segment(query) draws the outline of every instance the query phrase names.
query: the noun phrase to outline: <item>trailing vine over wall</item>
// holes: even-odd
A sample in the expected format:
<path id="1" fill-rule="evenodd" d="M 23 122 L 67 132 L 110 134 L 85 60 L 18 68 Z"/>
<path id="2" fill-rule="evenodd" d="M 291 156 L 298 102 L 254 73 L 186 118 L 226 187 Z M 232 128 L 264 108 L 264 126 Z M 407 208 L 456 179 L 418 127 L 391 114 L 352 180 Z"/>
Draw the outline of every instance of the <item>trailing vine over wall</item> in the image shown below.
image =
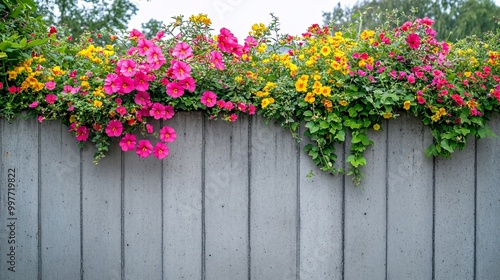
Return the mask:
<path id="1" fill-rule="evenodd" d="M 203 110 L 212 119 L 223 119 L 234 123 L 240 114 L 259 114 L 288 128 L 297 139 L 305 136 L 313 141 L 304 148 L 322 170 L 335 174 L 345 172 L 334 167 L 337 156 L 335 145 L 350 139 L 351 145 L 347 171 L 358 185 L 363 175 L 361 171 L 366 162 L 364 152 L 373 142 L 366 134 L 371 130 L 382 130 L 382 120 L 395 118 L 400 114 L 413 114 L 431 129 L 435 141 L 425 152 L 430 156 L 447 156 L 464 146 L 470 134 L 478 139 L 492 134 L 486 123 L 493 112 L 498 112 L 500 107 L 500 28 L 493 31 L 482 41 L 473 36 L 453 44 L 435 40 L 432 19 L 409 18 L 403 23 L 387 22 L 375 30 L 357 30 L 356 25 L 339 31 L 333 26 L 312 25 L 299 36 L 279 33 L 279 20 L 273 16 L 270 25 L 258 24 L 252 25 L 249 36 L 240 41 L 226 27 L 213 34 L 208 15 L 178 16 L 153 38 L 147 38 L 136 29 L 122 35 L 94 32 L 87 32 L 80 38 L 67 37 L 57 26 L 45 27 L 29 15 L 29 5 L 25 5 L 23 17 L 12 17 L 12 11 L 3 9 L 6 25 L 0 46 L 0 57 L 3 69 L 0 74 L 0 115 L 9 119 L 25 111 L 41 122 L 60 118 L 81 144 L 91 140 L 96 146 L 95 162 L 106 155 L 112 138 L 119 137 L 121 150 L 134 152 L 141 157 L 156 156 L 159 160 L 168 157 L 168 144 L 176 139 L 175 128 L 168 125 L 155 129 L 151 123 L 155 120 L 169 120 L 179 110 Z M 303 136 L 296 134 L 301 123 L 307 128 Z M 104 45 L 103 37 L 109 38 L 114 44 Z M 159 140 L 155 144 L 148 140 L 151 134 Z"/>

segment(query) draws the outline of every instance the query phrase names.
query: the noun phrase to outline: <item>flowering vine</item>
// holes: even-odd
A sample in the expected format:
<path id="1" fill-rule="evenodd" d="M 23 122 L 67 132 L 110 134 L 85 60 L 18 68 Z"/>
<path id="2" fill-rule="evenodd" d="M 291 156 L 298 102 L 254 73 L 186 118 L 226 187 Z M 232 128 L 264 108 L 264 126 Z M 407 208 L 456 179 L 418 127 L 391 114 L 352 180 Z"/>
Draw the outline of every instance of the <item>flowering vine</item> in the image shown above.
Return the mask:
<path id="1" fill-rule="evenodd" d="M 411 19 L 402 24 L 357 32 L 352 28 L 337 30 L 333 27 L 312 25 L 300 36 L 279 33 L 279 21 L 274 17 L 270 25 L 254 24 L 247 37 L 240 41 L 225 27 L 213 36 L 208 16 L 200 14 L 187 18 L 178 16 L 152 39 L 134 29 L 124 36 L 108 35 L 111 44 L 104 44 L 87 32 L 78 40 L 59 35 L 55 27 L 48 28 L 48 34 L 35 34 L 28 55 L 8 68 L 0 79 L 2 116 L 10 118 L 25 110 L 41 122 L 52 119 L 62 119 L 80 143 L 91 141 L 97 146 L 96 162 L 105 155 L 113 138 L 117 138 L 122 151 L 135 153 L 142 158 L 153 156 L 161 160 L 169 155 L 169 144 L 176 140 L 175 128 L 167 122 L 180 110 L 204 110 L 211 119 L 220 119 L 235 122 L 240 114 L 259 114 L 288 128 L 297 139 L 300 123 L 305 125 L 304 136 L 312 140 L 304 149 L 322 170 L 336 174 L 346 171 L 358 185 L 363 175 L 361 171 L 366 162 L 364 152 L 373 142 L 368 136 L 369 130 L 382 130 L 382 120 L 394 118 L 403 113 L 413 114 L 431 129 L 435 142 L 425 151 L 429 156 L 448 155 L 464 146 L 469 135 L 479 138 L 492 134 L 486 124 L 489 116 L 500 109 L 500 54 L 499 30 L 492 31 L 483 42 L 474 37 L 453 44 L 436 40 L 431 18 Z M 346 157 L 347 170 L 335 167 L 337 156 L 335 145 L 350 140 L 350 154 Z"/>

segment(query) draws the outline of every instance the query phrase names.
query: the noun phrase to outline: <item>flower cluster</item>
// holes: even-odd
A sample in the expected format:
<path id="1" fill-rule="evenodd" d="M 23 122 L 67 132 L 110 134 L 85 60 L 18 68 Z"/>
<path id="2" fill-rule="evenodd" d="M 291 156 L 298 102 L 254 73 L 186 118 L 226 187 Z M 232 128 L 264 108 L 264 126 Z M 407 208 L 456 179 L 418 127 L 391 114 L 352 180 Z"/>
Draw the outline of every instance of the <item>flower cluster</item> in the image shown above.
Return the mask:
<path id="1" fill-rule="evenodd" d="M 223 119 L 234 123 L 240 114 L 252 115 L 257 113 L 286 127 L 299 139 L 300 123 L 305 125 L 304 135 L 311 140 L 304 148 L 322 170 L 340 174 L 345 169 L 336 167 L 336 145 L 350 140 L 350 153 L 346 158 L 348 174 L 359 184 L 362 176 L 361 168 L 367 163 L 363 153 L 373 142 L 368 136 L 369 131 L 383 129 L 383 120 L 395 118 L 402 113 L 411 113 L 432 129 L 434 143 L 425 151 L 429 155 L 448 155 L 464 146 L 469 135 L 481 138 L 491 134 L 486 124 L 489 114 L 500 111 L 500 53 L 499 30 L 493 31 L 482 41 L 473 36 L 453 44 L 436 40 L 431 18 L 411 19 L 400 25 L 372 30 L 355 31 L 354 27 L 338 30 L 333 27 L 312 25 L 300 36 L 279 33 L 277 17 L 267 26 L 258 23 L 252 26 L 248 36 L 241 42 L 225 27 L 214 36 L 210 27 L 211 21 L 205 14 L 188 17 L 178 16 L 152 39 L 134 29 L 125 36 L 109 35 L 113 45 L 91 39 L 91 34 L 87 33 L 75 43 L 72 38 L 59 38 L 55 26 L 40 36 L 37 47 L 27 58 L 9 68 L 0 84 L 2 114 L 7 118 L 26 110 L 41 121 L 61 118 L 80 143 L 91 141 L 97 146 L 96 160 L 105 156 L 112 139 L 116 138 L 122 151 L 131 151 L 144 158 L 152 155 L 161 160 L 169 155 L 168 144 L 176 140 L 176 130 L 167 123 L 177 111 L 204 110 L 211 119 Z"/>

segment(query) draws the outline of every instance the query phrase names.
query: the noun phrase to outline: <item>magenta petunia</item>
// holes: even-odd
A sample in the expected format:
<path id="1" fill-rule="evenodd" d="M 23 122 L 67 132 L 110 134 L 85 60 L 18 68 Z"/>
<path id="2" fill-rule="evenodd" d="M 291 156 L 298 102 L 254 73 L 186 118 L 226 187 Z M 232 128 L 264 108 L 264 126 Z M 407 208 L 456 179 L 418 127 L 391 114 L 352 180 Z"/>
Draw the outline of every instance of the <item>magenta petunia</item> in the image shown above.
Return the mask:
<path id="1" fill-rule="evenodd" d="M 173 118 L 174 114 L 174 108 L 170 105 L 166 105 L 165 108 L 165 117 L 162 119 L 167 120 Z"/>
<path id="2" fill-rule="evenodd" d="M 160 131 L 159 134 L 160 140 L 164 142 L 174 142 L 176 138 L 176 133 L 174 129 L 168 126 L 164 126 Z"/>
<path id="3" fill-rule="evenodd" d="M 118 120 L 111 120 L 108 124 L 106 128 L 106 132 L 109 137 L 117 137 L 121 135 L 123 130 L 123 126 L 121 122 Z"/>
<path id="4" fill-rule="evenodd" d="M 120 114 L 120 116 L 124 116 L 127 112 L 126 108 L 123 106 L 119 106 L 116 108 L 116 112 Z"/>
<path id="5" fill-rule="evenodd" d="M 29 106 L 29 108 L 36 108 L 38 105 L 39 104 L 38 101 L 36 101 L 32 102 Z"/>
<path id="6" fill-rule="evenodd" d="M 138 54 L 141 56 L 146 56 L 147 51 L 155 46 L 154 42 L 142 38 L 138 40 L 137 46 L 138 50 Z"/>
<path id="7" fill-rule="evenodd" d="M 168 146 L 161 142 L 158 142 L 155 146 L 153 152 L 154 156 L 160 160 L 168 156 L 169 154 L 169 150 Z"/>
<path id="8" fill-rule="evenodd" d="M 162 52 L 161 48 L 155 45 L 153 47 L 149 49 L 146 53 L 146 59 L 147 63 L 149 63 L 151 67 L 152 68 L 156 70 L 160 68 L 166 61 L 166 60 Z"/>
<path id="9" fill-rule="evenodd" d="M 204 92 L 200 99 L 201 103 L 210 108 L 214 106 L 217 102 L 217 98 L 216 94 L 211 91 L 208 91 Z"/>
<path id="10" fill-rule="evenodd" d="M 247 109 L 247 105 L 245 103 L 241 102 L 239 103 L 238 104 L 238 108 L 240 111 L 245 113 Z"/>
<path id="11" fill-rule="evenodd" d="M 222 109 L 223 108 L 224 108 L 226 104 L 224 100 L 218 100 L 217 102 L 217 106 Z"/>
<path id="12" fill-rule="evenodd" d="M 147 75 L 143 72 L 137 72 L 135 76 L 134 77 L 135 89 L 138 91 L 147 91 L 149 88 L 149 79 Z"/>
<path id="13" fill-rule="evenodd" d="M 153 104 L 149 112 L 149 115 L 153 117 L 154 119 L 158 120 L 164 118 L 165 118 L 166 113 L 165 106 L 160 103 L 157 103 L 157 102 Z"/>
<path id="14" fill-rule="evenodd" d="M 252 104 L 249 104 L 248 107 L 248 114 L 250 115 L 254 115 L 256 111 L 256 107 Z"/>
<path id="15" fill-rule="evenodd" d="M 234 110 L 234 105 L 231 101 L 227 101 L 226 103 L 225 101 L 225 105 L 224 107 L 226 110 L 231 111 L 233 108 Z"/>
<path id="16" fill-rule="evenodd" d="M 138 143 L 136 150 L 137 155 L 142 158 L 145 158 L 151 155 L 153 148 L 153 147 L 150 141 L 148 140 L 140 140 Z"/>
<path id="17" fill-rule="evenodd" d="M 57 96 L 53 94 L 47 94 L 45 98 L 45 101 L 50 104 L 54 104 L 57 99 Z"/>
<path id="18" fill-rule="evenodd" d="M 184 87 L 180 84 L 176 82 L 169 82 L 166 87 L 166 93 L 170 96 L 174 98 L 177 98 L 183 95 L 184 93 Z"/>
<path id="19" fill-rule="evenodd" d="M 237 115 L 233 113 L 233 115 L 232 113 L 229 117 L 229 121 L 231 122 L 235 122 L 237 120 L 238 116 Z"/>
<path id="20" fill-rule="evenodd" d="M 183 80 L 189 77 L 190 77 L 191 68 L 187 63 L 180 61 L 176 60 L 172 60 L 171 64 L 172 72 L 172 78 L 175 79 L 179 80 Z"/>
<path id="21" fill-rule="evenodd" d="M 120 74 L 127 77 L 132 77 L 136 72 L 137 63 L 134 60 L 130 59 L 124 59 L 126 60 L 122 60 L 120 64 Z"/>
<path id="22" fill-rule="evenodd" d="M 146 129 L 147 133 L 151 134 L 152 133 L 154 132 L 154 129 L 152 125 L 150 124 L 146 124 Z"/>
<path id="23" fill-rule="evenodd" d="M 183 60 L 187 58 L 190 58 L 193 54 L 191 47 L 186 43 L 184 42 L 180 42 L 173 48 L 172 55 L 172 56 L 177 58 Z"/>
<path id="24" fill-rule="evenodd" d="M 135 86 L 134 80 L 132 78 L 124 76 L 118 76 L 117 80 L 116 78 L 116 83 L 119 88 L 117 93 L 121 95 L 129 93 L 134 90 Z"/>
<path id="25" fill-rule="evenodd" d="M 141 91 L 137 93 L 134 98 L 134 102 L 139 105 L 145 106 L 149 106 L 150 102 L 151 104 L 150 95 L 145 91 Z"/>
<path id="26" fill-rule="evenodd" d="M 89 129 L 85 126 L 81 125 L 83 126 L 79 126 L 76 130 L 76 137 L 78 141 L 86 141 L 88 139 L 89 135 Z"/>
<path id="27" fill-rule="evenodd" d="M 45 83 L 45 88 L 48 90 L 54 90 L 56 85 L 57 84 L 53 81 L 49 81 Z"/>
<path id="28" fill-rule="evenodd" d="M 417 34 L 411 33 L 413 34 L 409 34 L 407 38 L 407 41 L 411 49 L 418 49 L 420 45 L 420 38 L 418 34 Z"/>
<path id="29" fill-rule="evenodd" d="M 112 94 L 118 91 L 119 90 L 119 86 L 116 83 L 118 76 L 117 74 L 111 73 L 106 76 L 104 83 L 104 92 L 107 94 Z M 66 90 L 66 85 L 65 88 Z"/>
<path id="30" fill-rule="evenodd" d="M 218 69 L 219 70 L 224 70 L 225 68 L 225 67 L 221 53 L 217 51 L 212 51 L 210 54 L 210 62 L 214 68 Z"/>
<path id="31" fill-rule="evenodd" d="M 189 77 L 187 78 L 178 82 L 184 89 L 189 91 L 190 92 L 194 92 L 195 88 L 196 90 L 196 85 L 195 80 L 191 77 Z"/>
<path id="32" fill-rule="evenodd" d="M 136 141 L 136 137 L 134 134 L 130 134 L 128 133 L 120 140 L 119 145 L 121 147 L 122 151 L 132 151 L 135 149 Z"/>

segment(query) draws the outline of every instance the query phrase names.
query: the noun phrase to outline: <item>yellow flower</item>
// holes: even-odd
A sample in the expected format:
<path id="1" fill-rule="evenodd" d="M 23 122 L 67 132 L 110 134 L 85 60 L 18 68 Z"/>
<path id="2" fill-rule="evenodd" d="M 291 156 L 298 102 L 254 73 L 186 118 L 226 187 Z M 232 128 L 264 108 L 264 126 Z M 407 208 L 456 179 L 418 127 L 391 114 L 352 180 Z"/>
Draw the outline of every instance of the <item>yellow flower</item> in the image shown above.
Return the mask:
<path id="1" fill-rule="evenodd" d="M 267 47 L 268 46 L 264 43 L 262 43 L 262 45 L 261 43 L 257 49 L 260 53 L 262 53 L 266 51 Z"/>
<path id="2" fill-rule="evenodd" d="M 339 104 L 342 106 L 347 106 L 348 104 L 348 102 L 344 100 L 340 100 L 342 101 L 339 101 Z"/>
<path id="3" fill-rule="evenodd" d="M 98 100 L 94 100 L 93 105 L 96 107 L 101 107 L 103 103 L 102 102 Z"/>
<path id="4" fill-rule="evenodd" d="M 377 131 L 381 128 L 379 124 L 377 123 L 373 125 L 373 129 L 376 131 Z"/>
<path id="5" fill-rule="evenodd" d="M 71 115 L 69 119 L 70 123 L 74 123 L 76 120 L 76 116 L 75 115 Z"/>
<path id="6" fill-rule="evenodd" d="M 18 74 L 16 71 L 8 71 L 9 76 L 8 80 L 16 79 L 16 78 Z"/>
<path id="7" fill-rule="evenodd" d="M 383 115 L 384 118 L 387 119 L 393 118 L 391 117 L 393 116 L 392 112 L 385 112 Z"/>
<path id="8" fill-rule="evenodd" d="M 303 99 L 307 102 L 311 104 L 315 102 L 315 100 L 314 93 L 308 92 L 310 93 L 307 93 L 305 98 Z"/>
<path id="9" fill-rule="evenodd" d="M 271 97 L 269 98 L 264 98 L 261 103 L 262 108 L 264 108 L 268 106 L 270 104 L 274 103 L 274 99 Z"/>
<path id="10" fill-rule="evenodd" d="M 404 104 L 404 106 L 403 106 L 405 110 L 409 110 L 411 105 L 411 102 L 409 101 L 405 101 Z"/>
<path id="11" fill-rule="evenodd" d="M 322 95 L 326 97 L 330 97 L 331 95 L 331 88 L 328 86 L 324 86 L 320 88 L 320 91 Z"/>
<path id="12" fill-rule="evenodd" d="M 81 88 L 84 90 L 89 90 L 90 88 L 89 82 L 87 81 L 82 81 L 81 84 Z"/>
<path id="13" fill-rule="evenodd" d="M 238 83 L 241 83 L 243 80 L 242 76 L 238 76 L 233 79 Z"/>
<path id="14" fill-rule="evenodd" d="M 323 46 L 320 51 L 322 55 L 326 57 L 327 56 L 331 53 L 331 48 L 327 46 Z"/>
<path id="15" fill-rule="evenodd" d="M 361 36 L 360 36 L 362 40 L 367 40 L 373 38 L 375 33 L 373 30 L 364 30 L 361 34 Z"/>
<path id="16" fill-rule="evenodd" d="M 468 79 L 470 77 L 472 73 L 468 71 L 467 71 L 465 72 L 464 73 L 464 77 L 465 75 Z"/>

